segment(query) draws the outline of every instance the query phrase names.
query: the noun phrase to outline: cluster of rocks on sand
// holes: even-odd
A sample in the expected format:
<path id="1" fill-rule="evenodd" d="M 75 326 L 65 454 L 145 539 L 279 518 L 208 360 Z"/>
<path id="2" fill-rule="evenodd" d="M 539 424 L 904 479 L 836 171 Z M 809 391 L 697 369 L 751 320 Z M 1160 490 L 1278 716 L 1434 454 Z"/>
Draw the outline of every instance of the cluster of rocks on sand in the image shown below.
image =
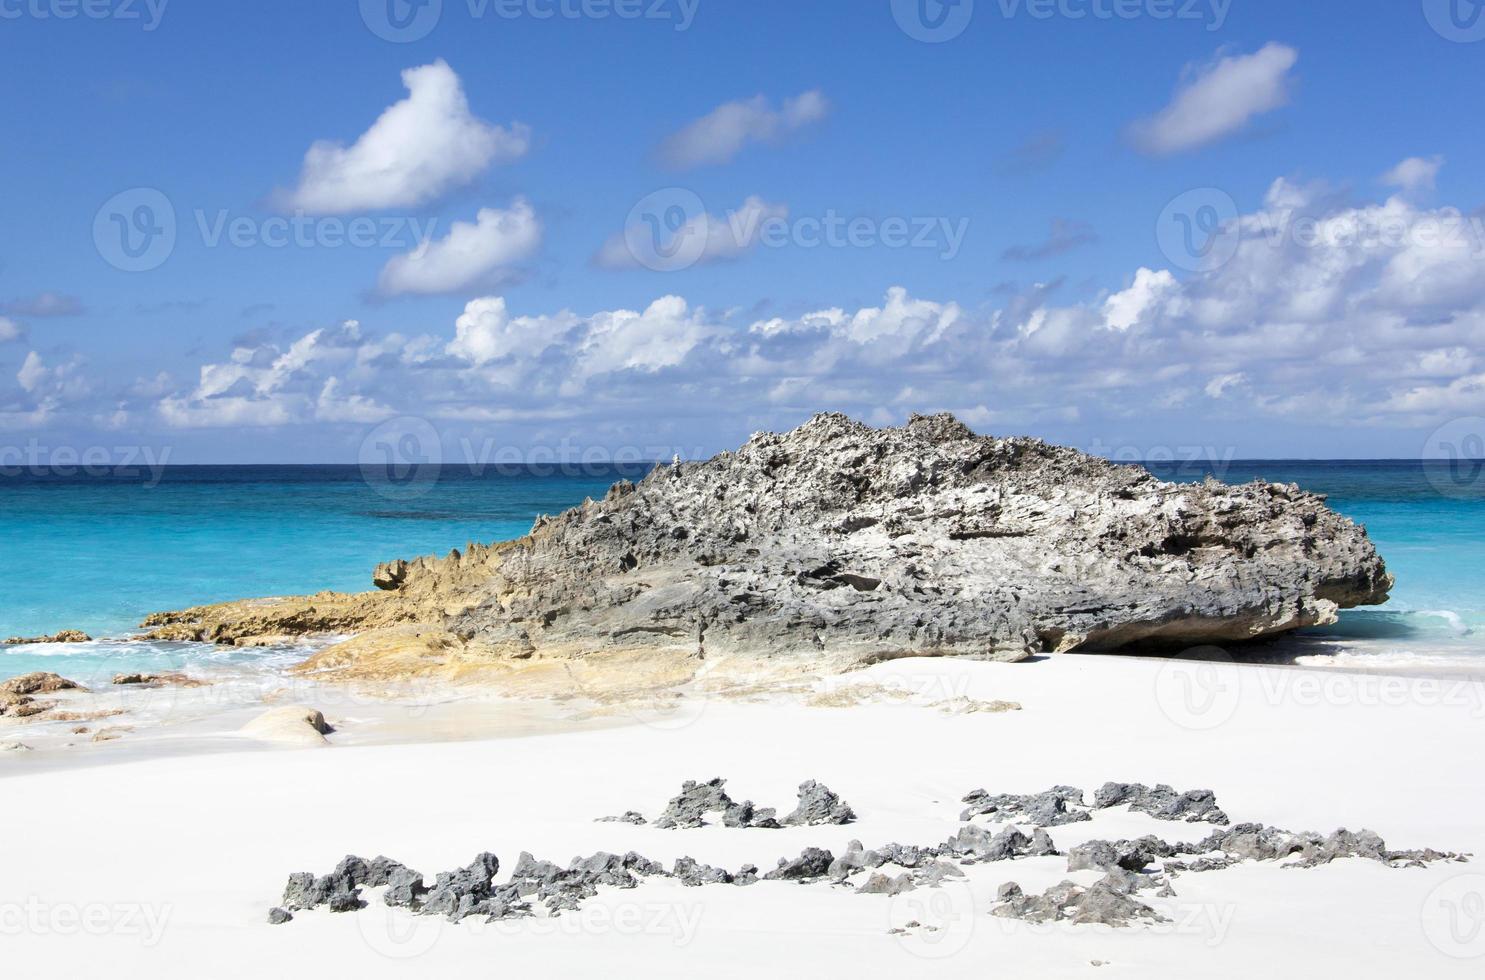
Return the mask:
<path id="1" fill-rule="evenodd" d="M 1031 439 L 980 437 L 952 416 L 915 417 L 902 428 L 875 429 L 840 415 L 821 415 L 788 434 L 758 434 L 742 447 L 709 460 L 659 467 L 640 483 L 617 482 L 604 498 L 537 521 L 530 534 L 515 541 L 381 565 L 372 575 L 377 592 L 254 600 L 159 614 L 145 621 L 152 638 L 254 644 L 309 634 L 359 634 L 312 657 L 302 669 L 334 677 L 462 676 L 491 666 L 583 658 L 622 663 L 628 677 L 637 663 L 669 665 L 682 678 L 729 661 L 791 665 L 819 672 L 904 656 L 934 655 L 1016 661 L 1043 652 L 1115 650 L 1145 643 L 1176 647 L 1252 640 L 1333 621 L 1339 608 L 1385 602 L 1392 581 L 1363 528 L 1327 509 L 1323 498 L 1288 484 L 1171 484 L 1145 472 Z"/>
<path id="2" fill-rule="evenodd" d="M 799 785 L 798 804 L 794 810 L 780 819 L 775 808 L 757 807 L 751 800 L 735 801 L 725 792 L 725 779 L 715 778 L 703 783 L 686 781 L 680 794 L 670 800 L 663 812 L 653 821 L 653 826 L 662 829 L 690 829 L 706 826 L 705 816 L 710 813 L 720 814 L 724 826 L 735 828 L 779 829 L 786 826 L 815 826 L 829 824 L 843 825 L 855 821 L 855 811 L 828 787 L 811 780 Z M 628 811 L 620 816 L 599 818 L 599 822 L 618 822 L 644 826 L 646 819 L 639 811 Z"/>
<path id="3" fill-rule="evenodd" d="M 1250 822 L 1215 831 L 1197 843 L 1171 843 L 1151 834 L 1136 840 L 1089 840 L 1063 853 L 1045 828 L 1089 819 L 1089 811 L 1124 805 L 1159 820 L 1228 824 L 1210 789 L 1179 792 L 1170 787 L 1109 782 L 1094 793 L 1091 805 L 1081 791 L 1062 785 L 1037 794 L 967 793 L 959 831 L 943 843 L 924 845 L 887 844 L 870 849 L 853 840 L 839 856 L 824 848 L 807 847 L 796 857 L 784 857 L 766 874 L 749 864 L 734 872 L 681 857 L 668 869 L 634 851 L 578 857 L 563 867 L 522 852 L 508 880 L 496 884 L 500 861 L 485 851 L 465 867 L 437 874 L 431 886 L 422 874 L 390 858 L 347 857 L 327 875 L 296 873 L 289 878 L 281 903 L 269 911 L 270 924 L 288 923 L 296 911 L 322 908 L 346 914 L 367 907 L 362 890 L 383 888 L 383 904 L 421 915 L 440 915 L 455 923 L 476 915 L 492 921 L 546 914 L 574 911 L 604 888 L 635 888 L 647 877 L 667 878 L 692 887 L 719 885 L 746 886 L 765 880 L 829 884 L 863 894 L 893 895 L 966 877 L 963 867 L 1028 858 L 1066 857 L 1068 872 L 1099 871 L 1103 876 L 1089 886 L 1066 880 L 1039 894 L 1027 894 L 1013 881 L 1000 885 L 990 914 L 1036 922 L 1057 921 L 1118 926 L 1165 921 L 1158 911 L 1138 897 L 1146 890 L 1161 898 L 1175 897 L 1174 881 L 1185 873 L 1211 872 L 1249 861 L 1284 861 L 1286 867 L 1313 868 L 1341 859 L 1360 858 L 1394 867 L 1467 860 L 1469 856 L 1432 850 L 1394 851 L 1374 832 L 1294 833 Z M 653 826 L 668 829 L 702 826 L 704 814 L 722 813 L 724 826 L 739 828 L 763 825 L 737 821 L 738 808 L 717 780 L 686 783 Z M 806 825 L 847 822 L 856 815 L 820 782 L 808 781 L 800 787 L 800 807 L 784 821 Z M 979 817 L 1017 822 L 996 831 L 974 821 Z M 614 820 L 641 823 L 644 817 L 632 812 Z"/>

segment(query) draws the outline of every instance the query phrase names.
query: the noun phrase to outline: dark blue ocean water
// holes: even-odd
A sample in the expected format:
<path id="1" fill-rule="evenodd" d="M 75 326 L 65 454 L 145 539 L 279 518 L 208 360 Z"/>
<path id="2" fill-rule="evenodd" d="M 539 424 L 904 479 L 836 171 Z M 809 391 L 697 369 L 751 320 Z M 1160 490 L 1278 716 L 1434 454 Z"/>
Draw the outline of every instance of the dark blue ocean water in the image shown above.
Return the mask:
<path id="1" fill-rule="evenodd" d="M 445 553 L 468 542 L 508 539 L 528 532 L 534 518 L 601 496 L 617 478 L 640 478 L 644 469 L 589 466 L 562 471 L 501 468 L 475 473 L 445 467 L 436 481 L 403 485 L 365 476 L 357 466 L 167 467 L 158 483 L 146 472 L 75 475 L 0 473 L 0 548 L 8 578 L 0 599 L 0 638 L 80 628 L 96 637 L 125 636 L 149 612 L 248 596 L 369 589 L 371 568 L 390 558 Z M 1330 494 L 1332 506 L 1366 525 L 1399 580 L 1392 602 L 1380 611 L 1348 611 L 1341 624 L 1316 634 L 1329 652 L 1421 663 L 1485 654 L 1485 476 L 1416 462 L 1285 462 L 1151 465 L 1163 479 L 1200 480 L 1210 472 L 1229 483 L 1261 478 Z M 272 657 L 270 653 L 133 645 L 109 647 L 110 667 L 148 669 Z M 77 670 L 100 652 L 96 645 L 0 649 L 0 677 L 35 669 Z"/>

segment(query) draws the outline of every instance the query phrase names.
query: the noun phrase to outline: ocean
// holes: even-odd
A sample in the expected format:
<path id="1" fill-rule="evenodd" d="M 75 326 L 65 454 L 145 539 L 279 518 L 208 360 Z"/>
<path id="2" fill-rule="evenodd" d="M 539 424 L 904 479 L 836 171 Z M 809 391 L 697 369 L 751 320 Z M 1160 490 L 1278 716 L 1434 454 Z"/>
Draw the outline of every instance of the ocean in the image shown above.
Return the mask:
<path id="1" fill-rule="evenodd" d="M 446 553 L 471 541 L 490 542 L 524 535 L 539 514 L 557 512 L 603 494 L 616 479 L 643 477 L 641 467 L 503 468 L 475 472 L 445 467 L 435 478 L 397 484 L 353 466 L 170 466 L 155 474 L 132 470 L 77 473 L 0 472 L 0 553 L 8 579 L 0 603 L 0 638 L 78 629 L 109 641 L 127 638 L 147 613 L 243 597 L 368 589 L 374 565 L 393 558 Z M 1335 627 L 1306 631 L 1281 646 L 1280 656 L 1306 663 L 1485 670 L 1485 474 L 1417 461 L 1242 461 L 1229 463 L 1146 464 L 1163 479 L 1290 482 L 1330 496 L 1331 506 L 1366 526 L 1398 581 L 1391 601 L 1381 608 L 1345 611 Z M 278 669 L 306 655 L 303 647 L 245 651 L 198 644 L 104 643 L 0 647 L 0 678 L 43 669 L 88 682 L 112 672 L 219 668 Z"/>

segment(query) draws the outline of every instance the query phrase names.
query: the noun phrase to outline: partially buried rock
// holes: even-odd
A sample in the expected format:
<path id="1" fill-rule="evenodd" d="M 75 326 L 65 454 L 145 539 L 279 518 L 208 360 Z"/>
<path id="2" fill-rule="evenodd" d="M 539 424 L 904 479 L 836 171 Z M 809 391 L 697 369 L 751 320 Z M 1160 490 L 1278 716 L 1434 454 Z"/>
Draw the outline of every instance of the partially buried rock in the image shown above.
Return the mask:
<path id="1" fill-rule="evenodd" d="M 1107 876 L 1088 888 L 1069 881 L 1064 881 L 1048 889 L 1040 896 L 1026 895 L 1015 882 L 1002 885 L 997 896 L 1000 904 L 991 910 L 992 915 L 1038 923 L 1068 920 L 1074 924 L 1098 924 L 1119 927 L 1129 926 L 1139 921 L 1154 922 L 1168 921 L 1149 906 L 1132 897 L 1129 883 L 1111 876 Z"/>
<path id="2" fill-rule="evenodd" d="M 610 823 L 624 823 L 638 826 L 646 824 L 646 818 L 640 813 L 636 811 L 626 811 L 623 815 L 611 816 L 597 818 L 595 822 Z"/>
<path id="3" fill-rule="evenodd" d="M 763 876 L 768 880 L 780 880 L 809 881 L 826 876 L 834 859 L 830 851 L 811 847 L 805 849 L 798 858 L 792 860 L 784 858 L 779 859 L 777 868 Z"/>
<path id="4" fill-rule="evenodd" d="M 283 908 L 279 907 L 269 909 L 267 920 L 270 925 L 282 925 L 292 920 L 293 916 L 290 912 Z"/>
<path id="5" fill-rule="evenodd" d="M 1041 793 L 1024 795 L 1012 794 L 991 795 L 982 789 L 974 791 L 964 797 L 963 802 L 970 805 L 961 813 L 960 820 L 967 821 L 977 816 L 987 815 L 996 821 L 1008 820 L 1040 826 L 1057 826 L 1089 820 L 1091 815 L 1083 808 L 1083 792 L 1072 786 L 1057 786 Z"/>
<path id="6" fill-rule="evenodd" d="M 22 743 L 13 741 L 0 742 L 0 753 L 21 752 L 31 751 L 31 747 Z"/>
<path id="7" fill-rule="evenodd" d="M 1101 809 L 1128 803 L 1131 811 L 1146 813 L 1156 819 L 1170 821 L 1203 822 L 1219 825 L 1229 824 L 1229 817 L 1217 806 L 1214 792 L 1206 789 L 1178 792 L 1168 785 L 1159 784 L 1152 788 L 1140 783 L 1131 784 L 1107 782 L 1095 792 L 1094 808 Z"/>
<path id="8" fill-rule="evenodd" d="M 288 706 L 269 710 L 240 729 L 242 734 L 253 738 L 277 743 L 307 746 L 322 746 L 328 744 L 324 736 L 335 731 L 326 722 L 322 713 L 317 710 L 302 706 Z"/>
<path id="9" fill-rule="evenodd" d="M 850 823 L 856 819 L 853 809 L 836 794 L 823 784 L 810 780 L 800 785 L 798 793 L 799 803 L 796 809 L 781 820 L 785 826 L 810 826 L 830 824 L 842 825 Z"/>
<path id="10" fill-rule="evenodd" d="M 725 812 L 737 805 L 724 791 L 725 779 L 715 778 L 704 783 L 688 780 L 683 784 L 681 793 L 671 800 L 662 814 L 654 822 L 654 826 L 663 829 L 686 829 L 704 826 L 703 815 L 710 812 Z"/>

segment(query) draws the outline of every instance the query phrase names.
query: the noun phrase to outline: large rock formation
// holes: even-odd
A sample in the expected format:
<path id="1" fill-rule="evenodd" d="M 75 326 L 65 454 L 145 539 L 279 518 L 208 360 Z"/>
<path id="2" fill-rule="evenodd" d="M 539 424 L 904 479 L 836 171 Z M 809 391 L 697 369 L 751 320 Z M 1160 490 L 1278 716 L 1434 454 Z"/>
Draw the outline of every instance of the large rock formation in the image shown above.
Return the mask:
<path id="1" fill-rule="evenodd" d="M 373 577 L 381 592 L 240 603 L 151 617 L 157 636 L 254 643 L 260 637 L 383 629 L 324 656 L 320 667 L 348 667 L 363 652 L 410 650 L 408 664 L 638 653 L 679 654 L 697 660 L 729 655 L 840 666 L 919 654 L 1013 660 L 1044 652 L 1115 650 L 1133 645 L 1186 646 L 1247 641 L 1333 621 L 1339 608 L 1385 602 L 1392 581 L 1364 530 L 1294 485 L 1165 484 L 1138 467 L 1122 466 L 1032 439 L 980 437 L 951 416 L 915 417 L 902 428 L 874 429 L 840 415 L 821 415 L 788 434 L 758 434 L 740 449 L 706 461 L 662 466 L 637 485 L 621 481 L 604 498 L 538 521 L 529 535 L 516 541 L 380 566 Z"/>

